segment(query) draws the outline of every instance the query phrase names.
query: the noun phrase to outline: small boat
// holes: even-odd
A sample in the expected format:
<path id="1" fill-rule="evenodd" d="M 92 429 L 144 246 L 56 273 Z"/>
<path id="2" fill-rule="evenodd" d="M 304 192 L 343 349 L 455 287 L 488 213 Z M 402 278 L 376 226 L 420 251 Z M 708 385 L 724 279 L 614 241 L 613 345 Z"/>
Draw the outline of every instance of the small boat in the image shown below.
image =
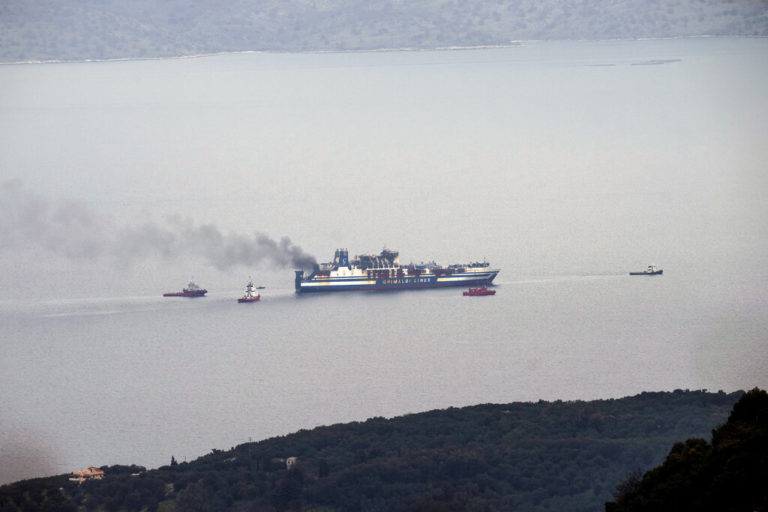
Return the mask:
<path id="1" fill-rule="evenodd" d="M 188 297 L 192 298 L 197 297 L 204 297 L 208 290 L 201 288 L 196 284 L 192 281 L 190 281 L 187 286 L 180 292 L 171 292 L 163 294 L 164 297 Z"/>
<path id="2" fill-rule="evenodd" d="M 245 303 L 256 302 L 260 300 L 260 293 L 256 292 L 252 281 L 249 281 L 246 287 L 245 294 L 244 296 L 238 299 L 238 303 Z"/>
<path id="3" fill-rule="evenodd" d="M 649 265 L 647 269 L 641 272 L 630 272 L 629 275 L 660 275 L 663 273 L 663 269 L 658 269 L 655 265 L 651 264 L 653 265 Z"/>
<path id="4" fill-rule="evenodd" d="M 488 289 L 486 286 L 480 286 L 482 287 L 471 288 L 463 292 L 463 296 L 478 296 L 495 295 L 496 291 Z"/>

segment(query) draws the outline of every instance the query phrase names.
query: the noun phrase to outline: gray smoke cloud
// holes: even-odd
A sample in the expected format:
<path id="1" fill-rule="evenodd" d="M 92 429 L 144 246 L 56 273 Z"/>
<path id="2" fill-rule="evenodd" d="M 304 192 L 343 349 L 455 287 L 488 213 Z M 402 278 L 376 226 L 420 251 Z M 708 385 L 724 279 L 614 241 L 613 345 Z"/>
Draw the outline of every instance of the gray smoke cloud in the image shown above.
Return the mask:
<path id="1" fill-rule="evenodd" d="M 277 240 L 258 232 L 250 236 L 234 233 L 224 233 L 211 223 L 197 225 L 190 220 L 176 216 L 167 218 L 164 223 L 146 222 L 133 226 L 121 225 L 113 219 L 96 211 L 84 204 L 71 201 L 50 201 L 26 190 L 19 180 L 0 182 L 0 250 L 25 245 L 35 245 L 45 250 L 71 258 L 94 259 L 108 257 L 130 264 L 149 258 L 172 260 L 185 255 L 197 255 L 220 270 L 226 270 L 236 266 L 272 265 L 284 268 L 311 269 L 316 261 L 314 257 L 306 253 L 286 236 Z"/>

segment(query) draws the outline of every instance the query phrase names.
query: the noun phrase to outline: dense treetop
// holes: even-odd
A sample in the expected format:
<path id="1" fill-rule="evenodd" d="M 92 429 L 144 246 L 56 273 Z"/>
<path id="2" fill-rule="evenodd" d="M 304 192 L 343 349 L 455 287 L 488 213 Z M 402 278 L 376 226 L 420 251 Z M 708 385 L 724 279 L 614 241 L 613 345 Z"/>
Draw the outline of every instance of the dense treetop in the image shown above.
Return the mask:
<path id="1" fill-rule="evenodd" d="M 745 394 L 735 405 L 727 423 L 713 431 L 711 444 L 703 439 L 695 438 L 674 445 L 662 465 L 648 472 L 643 476 L 632 474 L 618 487 L 615 500 L 606 505 L 606 512 L 722 511 L 743 512 L 768 511 L 768 393 L 758 389 L 753 389 Z"/>
<path id="2" fill-rule="evenodd" d="M 516 40 L 549 39 L 609 39 L 714 36 L 768 36 L 768 5 L 765 1 L 705 0 L 467 0 L 233 0 L 226 2 L 211 0 L 97 0 L 5 0 L 0 3 L 0 62 L 163 57 L 252 50 L 279 51 L 328 51 L 409 48 L 427 49 L 458 46 L 507 45 Z"/>
<path id="3" fill-rule="evenodd" d="M 741 393 L 679 391 L 664 393 L 647 393 L 616 400 L 492 404 L 433 411 L 390 419 L 374 418 L 361 422 L 328 426 L 209 453 L 192 462 L 178 463 L 168 454 L 169 465 L 150 471 L 128 466 L 106 467 L 103 481 L 70 482 L 65 475 L 25 481 L 0 487 L 0 510 L 17 512 L 21 510 L 190 511 L 310 510 L 337 511 L 474 510 L 601 511 L 619 483 L 634 471 L 644 471 L 660 463 L 675 441 L 709 435 L 713 428 L 723 423 Z"/>

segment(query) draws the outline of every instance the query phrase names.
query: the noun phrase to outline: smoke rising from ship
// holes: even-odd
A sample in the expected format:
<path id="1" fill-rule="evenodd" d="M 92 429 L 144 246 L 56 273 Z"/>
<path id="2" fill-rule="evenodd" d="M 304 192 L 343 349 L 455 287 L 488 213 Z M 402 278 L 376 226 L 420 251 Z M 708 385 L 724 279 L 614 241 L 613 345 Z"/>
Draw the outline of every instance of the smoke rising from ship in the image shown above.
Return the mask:
<path id="1" fill-rule="evenodd" d="M 166 218 L 164 223 L 146 222 L 136 225 L 121 225 L 113 219 L 100 214 L 84 204 L 70 201 L 50 201 L 27 191 L 18 179 L 0 183 L 0 237 L 5 248 L 28 246 L 36 246 L 52 253 L 76 259 L 95 259 L 109 257 L 130 265 L 149 258 L 175 260 L 187 255 L 202 257 L 207 262 L 222 271 L 238 266 L 271 265 L 284 268 L 311 269 L 317 261 L 286 237 L 277 240 L 258 232 L 248 236 L 236 233 L 225 233 L 212 224 L 196 224 L 191 220 L 176 216 Z"/>

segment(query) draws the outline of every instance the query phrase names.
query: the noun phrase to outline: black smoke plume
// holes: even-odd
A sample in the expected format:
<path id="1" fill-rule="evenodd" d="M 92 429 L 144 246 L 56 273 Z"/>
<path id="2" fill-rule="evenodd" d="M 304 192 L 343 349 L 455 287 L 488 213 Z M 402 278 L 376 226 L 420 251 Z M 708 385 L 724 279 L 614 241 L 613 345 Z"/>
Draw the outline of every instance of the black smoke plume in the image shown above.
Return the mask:
<path id="1" fill-rule="evenodd" d="M 190 220 L 179 217 L 169 217 L 164 224 L 147 222 L 134 226 L 123 226 L 111 218 L 100 214 L 84 204 L 70 201 L 52 202 L 25 190 L 20 181 L 12 180 L 0 183 L 0 250 L 29 245 L 37 246 L 42 250 L 72 258 L 94 259 L 106 257 L 117 259 L 129 265 L 150 258 L 173 260 L 188 255 L 199 256 L 219 270 L 225 270 L 238 266 L 271 265 L 283 268 L 312 269 L 316 260 L 285 236 L 277 240 L 258 232 L 250 236 L 234 233 L 224 233 L 212 224 L 197 225 Z"/>

